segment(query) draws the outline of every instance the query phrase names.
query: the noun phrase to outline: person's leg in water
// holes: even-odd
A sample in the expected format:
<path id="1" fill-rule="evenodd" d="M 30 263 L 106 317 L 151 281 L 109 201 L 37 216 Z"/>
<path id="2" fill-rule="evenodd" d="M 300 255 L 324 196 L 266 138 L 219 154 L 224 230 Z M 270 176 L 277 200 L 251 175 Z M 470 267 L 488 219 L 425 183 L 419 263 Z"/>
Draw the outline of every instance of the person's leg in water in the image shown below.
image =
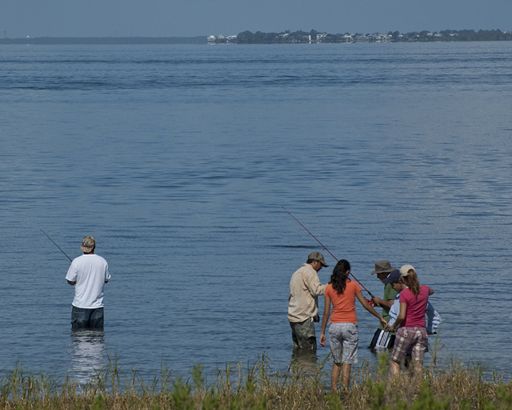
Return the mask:
<path id="1" fill-rule="evenodd" d="M 340 363 L 333 363 L 332 367 L 331 378 L 331 389 L 333 393 L 337 393 L 337 386 L 340 373 L 342 368 L 342 364 Z"/>
<path id="2" fill-rule="evenodd" d="M 333 393 L 337 392 L 337 387 L 339 376 L 341 372 L 342 366 L 343 347 L 342 328 L 342 324 L 336 323 L 331 323 L 329 330 L 329 338 L 330 348 L 333 359 L 331 374 L 331 389 Z"/>
<path id="3" fill-rule="evenodd" d="M 303 352 L 316 353 L 317 347 L 316 337 L 314 325 L 312 318 L 305 321 L 298 323 L 290 323 L 292 331 L 293 349 L 298 352 L 300 351 Z"/>
<path id="4" fill-rule="evenodd" d="M 340 374 L 342 372 L 342 391 L 347 391 L 349 388 L 350 382 L 351 368 L 351 364 L 347 363 L 340 364 L 336 363 L 333 364 L 331 375 L 331 388 L 334 393 L 338 391 L 337 387 Z"/>
<path id="5" fill-rule="evenodd" d="M 342 374 L 342 379 L 343 391 L 347 391 L 350 386 L 351 367 L 353 363 L 357 363 L 358 345 L 358 333 L 357 326 L 352 323 L 336 323 L 331 325 L 329 330 L 331 349 L 334 361 L 331 376 L 331 386 L 333 393 L 338 391 L 337 387 L 340 374 Z"/>
<path id="6" fill-rule="evenodd" d="M 423 371 L 423 366 L 424 354 L 428 347 L 428 337 L 425 328 L 415 328 L 414 337 L 414 343 L 411 350 L 411 359 L 413 370 L 415 377 L 421 376 Z"/>
<path id="7" fill-rule="evenodd" d="M 389 377 L 393 378 L 397 377 L 400 373 L 401 368 L 401 364 L 405 362 L 409 353 L 411 352 L 411 348 L 414 341 L 414 334 L 411 328 L 403 327 L 398 329 L 392 353 L 390 359 Z"/>
<path id="8" fill-rule="evenodd" d="M 307 321 L 299 323 L 291 323 L 293 346 L 292 357 L 290 365 L 292 372 L 297 372 L 303 375 L 314 376 L 318 373 L 317 362 L 317 354 L 316 356 L 317 346 L 314 324 L 312 319 L 308 319 Z"/>
<path id="9" fill-rule="evenodd" d="M 393 360 L 390 361 L 389 374 L 390 378 L 394 378 L 398 376 L 400 373 L 400 363 Z"/>
<path id="10" fill-rule="evenodd" d="M 350 363 L 343 363 L 343 368 L 342 366 L 343 374 L 343 388 L 346 392 L 348 390 L 350 385 L 351 365 Z"/>
<path id="11" fill-rule="evenodd" d="M 104 326 L 104 308 L 98 308 L 93 310 L 92 310 L 90 315 L 89 322 L 89 328 L 93 330 L 103 330 Z"/>
<path id="12" fill-rule="evenodd" d="M 90 311 L 89 309 L 78 308 L 74 306 L 72 306 L 71 318 L 71 322 L 72 330 L 75 331 L 83 329 L 87 329 L 89 325 L 89 321 Z"/>
<path id="13" fill-rule="evenodd" d="M 357 363 L 358 351 L 358 346 L 359 338 L 357 325 L 353 323 L 348 323 L 344 325 L 343 334 L 343 355 L 342 359 L 343 367 L 342 365 L 343 379 L 342 378 L 343 385 L 343 389 L 346 393 L 350 387 L 351 365 Z"/>

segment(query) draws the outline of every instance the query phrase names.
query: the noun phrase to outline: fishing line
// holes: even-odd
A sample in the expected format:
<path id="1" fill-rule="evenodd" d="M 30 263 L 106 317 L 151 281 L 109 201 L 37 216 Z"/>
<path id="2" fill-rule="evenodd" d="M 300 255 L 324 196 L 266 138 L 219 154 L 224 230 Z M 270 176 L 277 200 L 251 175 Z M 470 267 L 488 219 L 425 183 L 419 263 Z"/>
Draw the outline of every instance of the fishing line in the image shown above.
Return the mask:
<path id="1" fill-rule="evenodd" d="M 288 213 L 310 236 L 317 241 L 324 250 L 328 252 L 330 256 L 336 260 L 336 262 L 338 262 L 338 258 L 315 236 L 294 214 L 290 211 L 283 207 L 282 207 L 284 211 Z M 374 296 L 370 290 L 364 286 L 364 285 L 351 271 L 350 274 L 356 282 L 358 282 L 361 287 L 369 294 L 371 298 L 374 298 Z"/>
<path id="2" fill-rule="evenodd" d="M 72 260 L 66 253 L 51 237 L 42 229 L 39 230 L 53 243 L 62 254 L 66 256 L 67 259 L 71 262 L 72 262 Z"/>

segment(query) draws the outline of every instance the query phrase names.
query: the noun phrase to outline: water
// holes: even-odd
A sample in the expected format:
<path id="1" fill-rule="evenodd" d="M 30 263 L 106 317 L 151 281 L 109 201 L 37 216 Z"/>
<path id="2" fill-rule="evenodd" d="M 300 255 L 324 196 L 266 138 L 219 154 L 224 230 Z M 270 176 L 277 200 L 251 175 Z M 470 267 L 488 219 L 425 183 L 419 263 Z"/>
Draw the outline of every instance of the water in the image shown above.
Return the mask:
<path id="1" fill-rule="evenodd" d="M 188 375 L 193 365 L 201 363 L 211 373 L 229 363 L 253 363 L 265 352 L 276 370 L 288 369 L 292 341 L 286 316 L 289 276 L 318 246 L 281 208 L 291 209 L 339 258 L 348 258 L 358 278 L 377 295 L 383 288 L 370 273 L 375 259 L 388 258 L 397 266 L 411 262 L 419 272 L 420 280 L 437 290 L 432 300 L 443 317 L 438 355 L 443 366 L 453 358 L 510 375 L 510 280 L 512 203 L 512 43 L 449 43 L 435 44 L 280 45 L 276 46 L 1 46 L 0 53 L 0 221 L 1 230 L 0 287 L 2 297 L 0 367 L 2 375 L 19 364 L 26 370 L 82 380 L 114 357 L 120 369 L 154 377 L 164 366 L 174 374 Z M 97 253 L 107 258 L 113 278 L 106 290 L 106 326 L 104 338 L 70 335 L 71 288 L 63 281 L 69 262 L 39 231 L 44 228 L 71 256 L 78 256 L 81 237 L 90 233 L 98 239 Z M 364 347 L 376 328 L 376 321 L 360 309 L 361 360 L 375 360 Z M 319 276 L 324 283 L 331 272 L 322 269 Z"/>

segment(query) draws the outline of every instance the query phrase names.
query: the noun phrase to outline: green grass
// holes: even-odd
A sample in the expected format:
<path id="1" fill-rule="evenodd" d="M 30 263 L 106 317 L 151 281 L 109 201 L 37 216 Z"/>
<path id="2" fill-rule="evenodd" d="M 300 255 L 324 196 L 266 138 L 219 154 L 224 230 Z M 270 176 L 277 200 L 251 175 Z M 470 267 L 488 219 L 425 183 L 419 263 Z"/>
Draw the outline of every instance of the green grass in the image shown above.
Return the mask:
<path id="1" fill-rule="evenodd" d="M 2 380 L 0 386 L 0 409 L 193 409 L 400 409 L 512 409 L 512 382 L 506 382 L 497 377 L 485 381 L 479 369 L 470 369 L 455 365 L 444 371 L 425 370 L 424 374 L 416 379 L 405 373 L 391 383 L 387 377 L 386 361 L 382 359 L 379 369 L 371 371 L 366 365 L 354 370 L 352 387 L 345 395 L 331 394 L 326 387 L 327 368 L 313 374 L 294 373 L 285 375 L 272 373 L 264 359 L 246 370 L 240 366 L 226 367 L 213 383 L 207 383 L 201 367 L 193 367 L 189 380 L 173 379 L 165 369 L 150 382 L 144 381 L 134 371 L 124 382 L 116 365 L 112 365 L 89 385 L 79 386 L 69 379 L 60 384 L 43 375 L 28 375 L 18 368 Z"/>

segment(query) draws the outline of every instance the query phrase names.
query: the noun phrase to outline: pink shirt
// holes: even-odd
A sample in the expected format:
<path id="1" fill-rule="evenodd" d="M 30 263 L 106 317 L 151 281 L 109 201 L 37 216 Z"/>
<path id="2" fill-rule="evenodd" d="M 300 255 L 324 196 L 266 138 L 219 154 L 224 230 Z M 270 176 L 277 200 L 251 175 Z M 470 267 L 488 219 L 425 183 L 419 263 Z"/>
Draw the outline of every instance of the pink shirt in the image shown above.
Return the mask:
<path id="1" fill-rule="evenodd" d="M 430 289 L 427 285 L 420 285 L 420 291 L 418 295 L 415 295 L 408 287 L 400 292 L 400 303 L 405 303 L 407 307 L 405 320 L 402 326 L 407 327 L 425 327 L 425 314 L 427 306 Z"/>

